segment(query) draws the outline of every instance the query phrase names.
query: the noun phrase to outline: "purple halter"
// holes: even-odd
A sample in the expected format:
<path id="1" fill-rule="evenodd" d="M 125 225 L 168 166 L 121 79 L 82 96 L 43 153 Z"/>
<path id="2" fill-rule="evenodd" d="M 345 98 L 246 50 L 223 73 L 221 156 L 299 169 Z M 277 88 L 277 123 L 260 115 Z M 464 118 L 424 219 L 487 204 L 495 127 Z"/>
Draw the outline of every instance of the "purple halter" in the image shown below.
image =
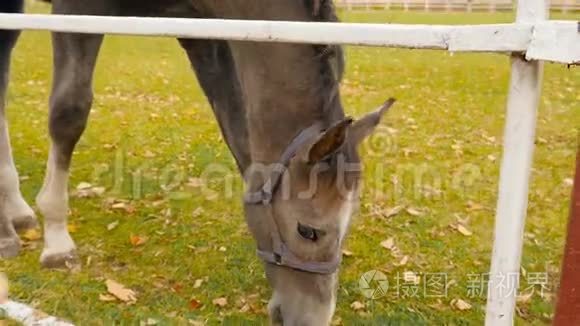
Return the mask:
<path id="1" fill-rule="evenodd" d="M 272 171 L 270 178 L 266 180 L 261 189 L 256 192 L 249 192 L 245 194 L 244 203 L 252 205 L 262 205 L 266 211 L 267 218 L 270 225 L 270 235 L 272 242 L 272 251 L 257 249 L 257 254 L 264 262 L 276 265 L 316 274 L 331 274 L 336 272 L 341 262 L 342 256 L 340 252 L 330 261 L 305 261 L 293 254 L 281 238 L 279 229 L 273 215 L 272 203 L 273 197 L 291 160 L 305 143 L 320 133 L 320 124 L 314 124 L 300 132 L 291 142 L 281 156 L 276 168 Z"/>

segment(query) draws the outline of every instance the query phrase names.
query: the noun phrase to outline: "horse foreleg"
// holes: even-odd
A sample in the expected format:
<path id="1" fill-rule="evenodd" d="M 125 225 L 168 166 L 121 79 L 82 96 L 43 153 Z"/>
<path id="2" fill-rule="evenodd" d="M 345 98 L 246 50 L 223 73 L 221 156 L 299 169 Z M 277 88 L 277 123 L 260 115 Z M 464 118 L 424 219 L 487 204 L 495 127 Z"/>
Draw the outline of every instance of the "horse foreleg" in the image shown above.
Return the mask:
<path id="1" fill-rule="evenodd" d="M 53 33 L 54 70 L 53 85 L 50 102 L 49 129 L 52 142 L 48 160 L 44 184 L 37 198 L 37 205 L 44 218 L 44 233 L 45 245 L 40 259 L 42 266 L 52 268 L 69 267 L 78 263 L 75 244 L 70 235 L 67 228 L 68 200 L 68 185 L 69 169 L 73 151 L 85 128 L 92 102 L 92 80 L 95 63 L 102 40 L 102 35 L 86 35 L 59 33 Z"/>
<path id="2" fill-rule="evenodd" d="M 19 189 L 19 178 L 13 161 L 5 113 L 6 93 L 8 85 L 11 53 L 18 37 L 18 31 L 0 31 L 0 257 L 11 257 L 18 254 L 20 247 L 20 241 L 15 231 L 14 226 L 21 227 L 32 227 L 36 225 L 36 219 L 33 211 L 26 203 L 23 199 Z M 6 12 L 13 13 L 22 11 L 23 0 L 11 0 L 0 3 L 0 12 Z"/>

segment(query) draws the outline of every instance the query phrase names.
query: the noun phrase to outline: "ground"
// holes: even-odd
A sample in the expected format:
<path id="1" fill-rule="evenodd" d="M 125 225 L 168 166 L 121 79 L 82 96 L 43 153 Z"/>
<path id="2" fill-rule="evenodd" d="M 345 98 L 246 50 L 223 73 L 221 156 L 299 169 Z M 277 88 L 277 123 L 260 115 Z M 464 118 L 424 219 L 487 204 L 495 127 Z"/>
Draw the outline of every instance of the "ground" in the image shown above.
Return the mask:
<path id="1" fill-rule="evenodd" d="M 25 234 L 25 249 L 20 257 L 0 262 L 0 269 L 10 277 L 12 299 L 32 304 L 47 312 L 84 325 L 151 323 L 179 325 L 195 321 L 216 324 L 236 325 L 263 322 L 269 291 L 242 216 L 240 182 L 207 103 L 177 43 L 167 39 L 108 37 L 102 49 L 95 79 L 95 102 L 88 128 L 76 151 L 72 172 L 70 229 L 79 247 L 83 268 L 75 273 L 42 270 L 38 263 L 42 241 L 33 233 Z M 341 93 L 348 113 L 358 117 L 391 96 L 400 99 L 377 135 L 362 148 L 366 170 L 361 209 L 352 226 L 342 267 L 336 322 L 346 325 L 426 324 L 471 325 L 482 324 L 485 305 L 483 279 L 489 268 L 509 71 L 509 56 L 496 54 L 470 54 L 348 47 L 347 70 Z M 551 319 L 562 251 L 575 153 L 579 138 L 580 69 L 547 63 L 539 119 L 522 268 L 522 294 L 518 308 L 517 324 L 545 324 Z M 50 85 L 51 52 L 48 32 L 26 32 L 15 52 L 8 111 L 14 151 L 25 197 L 31 203 L 41 184 L 47 153 L 46 111 Z M 340 14 L 347 21 L 445 24 L 511 22 L 512 13 L 415 13 L 377 11 Z M 364 297 L 358 287 L 361 274 L 375 270 L 385 274 L 390 284 L 385 296 L 372 300 Z M 115 280 L 136 292 L 137 300 L 132 304 L 115 301 L 107 293 L 105 280 Z M 227 174 L 233 182 L 232 193 L 228 195 L 221 177 Z M 90 198 L 83 198 L 75 188 L 83 183 Z M 47 11 L 45 6 L 36 3 L 34 11 Z M 572 19 L 555 13 L 553 17 Z"/>

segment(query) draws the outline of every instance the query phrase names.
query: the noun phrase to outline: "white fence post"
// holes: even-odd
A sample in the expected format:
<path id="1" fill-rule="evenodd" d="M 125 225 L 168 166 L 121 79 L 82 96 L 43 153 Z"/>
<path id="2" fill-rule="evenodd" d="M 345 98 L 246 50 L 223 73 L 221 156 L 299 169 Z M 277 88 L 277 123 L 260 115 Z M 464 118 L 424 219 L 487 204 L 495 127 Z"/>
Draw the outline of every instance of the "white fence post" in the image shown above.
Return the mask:
<path id="1" fill-rule="evenodd" d="M 539 103 L 543 70 L 543 64 L 538 61 L 528 61 L 520 54 L 513 54 L 512 59 L 511 77 L 504 136 L 503 156 L 501 166 L 493 251 L 488 286 L 488 293 L 486 313 L 486 326 L 513 326 L 523 243 L 523 236 L 528 199 L 528 188 L 533 156 L 537 111 Z M 532 23 L 547 19 L 548 4 L 543 0 L 518 0 L 516 23 Z"/>

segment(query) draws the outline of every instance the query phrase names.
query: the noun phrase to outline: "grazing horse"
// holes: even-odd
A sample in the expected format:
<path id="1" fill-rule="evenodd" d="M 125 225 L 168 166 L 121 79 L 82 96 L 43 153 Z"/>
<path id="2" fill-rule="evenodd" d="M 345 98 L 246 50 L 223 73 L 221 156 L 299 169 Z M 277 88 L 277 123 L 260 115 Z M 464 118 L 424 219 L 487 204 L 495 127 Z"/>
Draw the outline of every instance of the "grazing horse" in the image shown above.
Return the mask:
<path id="1" fill-rule="evenodd" d="M 358 196 L 360 172 L 357 147 L 375 128 L 393 100 L 358 120 L 345 117 L 339 95 L 339 84 L 344 65 L 342 49 L 337 46 L 180 39 L 179 43 L 187 55 L 214 112 L 224 138 L 246 183 L 244 209 L 247 223 L 256 242 L 258 255 L 264 262 L 266 276 L 274 291 L 268 310 L 273 325 L 329 325 L 335 308 L 341 249 Z M 78 264 L 74 242 L 67 230 L 68 195 L 67 188 L 72 153 L 85 128 L 93 97 L 92 86 L 93 73 L 103 35 L 62 33 L 53 33 L 54 71 L 50 102 L 49 125 L 51 144 L 45 180 L 36 201 L 39 211 L 44 217 L 44 246 L 40 259 L 43 267 L 56 268 Z M 331 0 L 84 0 L 52 0 L 54 14 L 148 16 L 305 21 L 338 21 Z M 7 257 L 18 254 L 19 243 L 15 228 L 36 226 L 36 217 L 20 195 L 17 172 L 12 161 L 4 112 L 4 97 L 7 86 L 10 54 L 17 37 L 17 32 L 0 31 L 0 256 Z M 1 12 L 22 12 L 22 0 L 3 0 L 0 7 Z"/>

